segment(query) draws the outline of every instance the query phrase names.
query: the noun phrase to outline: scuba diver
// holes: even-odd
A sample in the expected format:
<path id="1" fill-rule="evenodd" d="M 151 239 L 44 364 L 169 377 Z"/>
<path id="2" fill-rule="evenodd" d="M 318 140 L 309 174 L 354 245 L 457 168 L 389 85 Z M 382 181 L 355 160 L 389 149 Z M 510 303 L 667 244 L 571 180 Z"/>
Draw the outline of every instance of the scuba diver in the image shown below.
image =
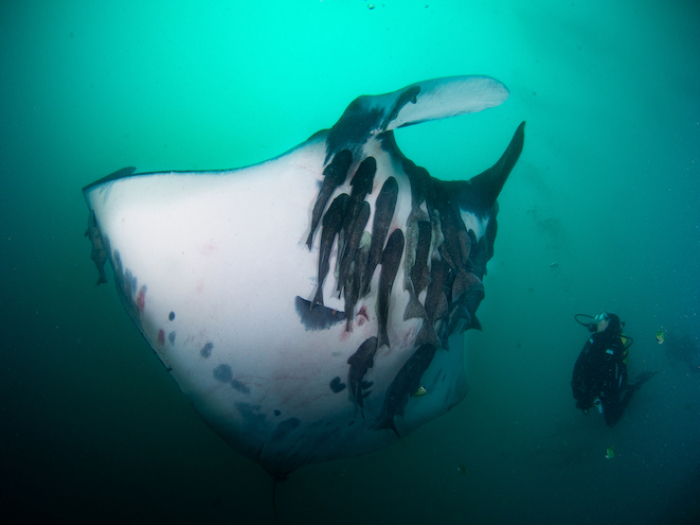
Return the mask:
<path id="1" fill-rule="evenodd" d="M 627 357 L 629 348 L 633 342 L 632 338 L 622 334 L 624 324 L 616 314 L 603 312 L 594 318 L 583 314 L 577 314 L 574 319 L 593 333 L 584 346 L 575 364 L 571 384 L 577 408 L 582 409 L 585 415 L 593 405 L 603 414 L 607 425 L 614 426 L 621 417 L 636 390 L 655 374 L 646 371 L 638 377 L 635 384 L 628 384 Z M 579 321 L 579 317 L 593 318 L 592 322 L 586 323 Z"/>

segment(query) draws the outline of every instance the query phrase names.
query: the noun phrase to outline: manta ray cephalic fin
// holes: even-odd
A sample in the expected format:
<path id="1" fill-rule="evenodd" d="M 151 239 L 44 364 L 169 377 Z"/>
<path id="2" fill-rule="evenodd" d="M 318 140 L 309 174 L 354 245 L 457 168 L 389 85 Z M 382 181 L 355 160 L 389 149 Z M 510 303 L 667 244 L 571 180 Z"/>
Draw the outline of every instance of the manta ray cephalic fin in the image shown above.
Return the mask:
<path id="1" fill-rule="evenodd" d="M 337 153 L 352 143 L 360 147 L 371 137 L 394 129 L 432 120 L 436 120 L 469 113 L 477 112 L 500 105 L 508 99 L 509 92 L 505 85 L 492 77 L 484 76 L 455 76 L 436 79 L 415 83 L 393 92 L 380 95 L 358 97 L 349 105 L 339 120 L 330 131 L 327 141 L 326 163 Z M 357 152 L 351 150 L 354 158 Z"/>

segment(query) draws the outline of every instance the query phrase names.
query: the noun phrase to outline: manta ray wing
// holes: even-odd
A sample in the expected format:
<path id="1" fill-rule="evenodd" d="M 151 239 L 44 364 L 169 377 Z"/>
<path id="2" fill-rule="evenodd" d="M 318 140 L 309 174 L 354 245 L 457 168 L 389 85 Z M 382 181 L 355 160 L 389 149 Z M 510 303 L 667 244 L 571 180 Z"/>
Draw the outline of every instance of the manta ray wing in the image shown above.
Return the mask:
<path id="1" fill-rule="evenodd" d="M 365 453 L 387 445 L 458 403 L 466 393 L 467 381 L 463 363 L 463 330 L 479 326 L 475 313 L 483 296 L 482 280 L 495 238 L 496 199 L 523 146 L 523 124 L 519 128 L 501 161 L 470 181 L 442 183 L 404 157 L 394 143 L 393 128 L 484 109 L 503 103 L 509 92 L 496 79 L 474 76 L 429 80 L 389 94 L 355 99 L 332 129 L 323 131 L 284 155 L 251 167 L 224 171 L 136 173 L 128 167 L 83 188 L 90 212 L 89 231 L 96 265 L 110 261 L 118 294 L 130 317 L 204 420 L 235 449 L 280 476 L 305 464 Z M 412 396 L 423 385 L 427 395 Z"/>

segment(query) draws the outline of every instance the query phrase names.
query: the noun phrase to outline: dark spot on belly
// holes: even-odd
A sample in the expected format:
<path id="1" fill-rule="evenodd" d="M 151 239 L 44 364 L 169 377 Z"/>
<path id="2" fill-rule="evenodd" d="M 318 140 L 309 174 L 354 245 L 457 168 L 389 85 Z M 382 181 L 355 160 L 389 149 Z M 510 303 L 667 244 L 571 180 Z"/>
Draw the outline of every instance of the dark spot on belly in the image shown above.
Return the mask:
<path id="1" fill-rule="evenodd" d="M 249 425 L 251 432 L 258 432 L 263 431 L 266 427 L 265 421 L 266 417 L 265 414 L 260 413 L 260 405 L 253 405 L 241 402 L 237 402 L 233 405 L 247 424 Z"/>
<path id="2" fill-rule="evenodd" d="M 175 318 L 175 313 L 172 311 L 170 312 L 168 317 L 170 321 L 173 321 Z"/>
<path id="3" fill-rule="evenodd" d="M 207 342 L 200 350 L 199 352 L 202 357 L 207 358 L 211 355 L 213 347 L 214 347 L 213 343 L 209 342 Z"/>
<path id="4" fill-rule="evenodd" d="M 335 393 L 338 393 L 342 391 L 346 388 L 346 384 L 342 382 L 339 376 L 337 376 L 330 382 L 330 386 L 331 390 Z"/>
<path id="5" fill-rule="evenodd" d="M 175 331 L 171 331 L 168 336 L 168 338 L 171 344 L 174 344 L 176 336 L 176 332 Z"/>
<path id="6" fill-rule="evenodd" d="M 223 382 L 228 382 L 232 380 L 232 371 L 230 366 L 226 364 L 221 364 L 213 369 L 213 375 L 216 380 Z"/>
<path id="7" fill-rule="evenodd" d="M 235 379 L 231 379 L 231 386 L 236 390 L 241 393 L 246 394 L 250 394 L 250 390 L 246 385 Z"/>
<path id="8" fill-rule="evenodd" d="M 276 416 L 280 416 L 281 414 L 280 410 L 276 410 L 278 409 L 274 410 L 274 415 Z"/>
<path id="9" fill-rule="evenodd" d="M 163 330 L 161 328 L 158 333 L 158 337 L 157 338 L 158 342 L 160 345 L 164 345 L 165 341 L 165 335 Z"/>

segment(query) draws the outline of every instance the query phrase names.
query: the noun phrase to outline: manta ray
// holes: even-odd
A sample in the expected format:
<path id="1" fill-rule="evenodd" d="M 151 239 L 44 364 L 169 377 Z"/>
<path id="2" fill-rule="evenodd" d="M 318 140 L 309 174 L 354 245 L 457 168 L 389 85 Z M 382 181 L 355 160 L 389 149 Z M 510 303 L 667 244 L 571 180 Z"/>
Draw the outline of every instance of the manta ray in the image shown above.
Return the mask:
<path id="1" fill-rule="evenodd" d="M 273 159 L 241 169 L 139 173 L 126 167 L 82 189 L 89 208 L 88 235 L 100 282 L 105 282 L 104 264 L 110 263 L 118 296 L 131 319 L 205 422 L 237 451 L 255 461 L 275 477 L 282 477 L 303 465 L 367 453 L 389 445 L 463 400 L 468 387 L 464 361 L 464 331 L 482 328 L 475 314 L 484 296 L 483 278 L 494 248 L 498 196 L 523 147 L 524 123 L 520 124 L 502 157 L 490 168 L 468 180 L 440 181 L 400 153 L 393 129 L 491 108 L 504 102 L 510 93 L 502 83 L 488 76 L 459 76 L 418 82 L 392 93 L 355 98 L 332 128 L 318 132 L 297 147 Z"/>

